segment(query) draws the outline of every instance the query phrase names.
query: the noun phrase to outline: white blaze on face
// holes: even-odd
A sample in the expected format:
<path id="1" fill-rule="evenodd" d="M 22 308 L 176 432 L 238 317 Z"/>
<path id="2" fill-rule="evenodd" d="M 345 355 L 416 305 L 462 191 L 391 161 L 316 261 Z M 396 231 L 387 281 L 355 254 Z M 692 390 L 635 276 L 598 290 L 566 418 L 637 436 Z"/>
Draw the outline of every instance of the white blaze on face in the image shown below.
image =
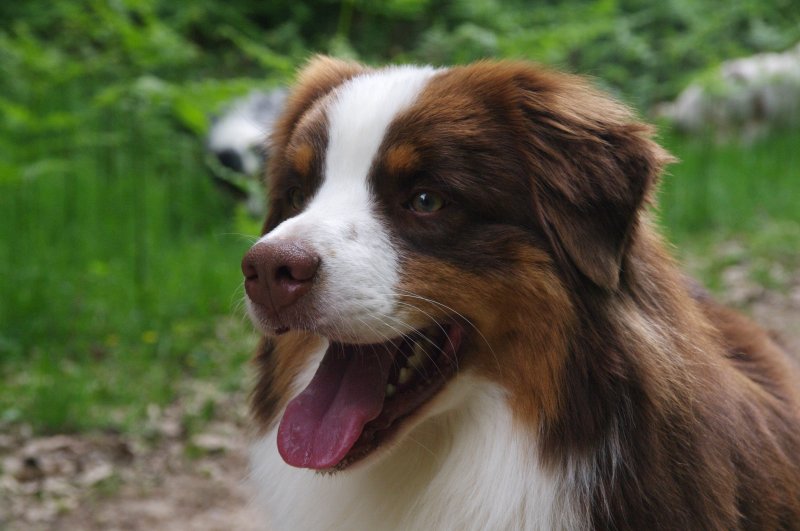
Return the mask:
<path id="1" fill-rule="evenodd" d="M 328 121 L 328 144 L 325 156 L 322 183 L 303 212 L 287 220 L 263 237 L 262 241 L 277 239 L 297 239 L 311 245 L 321 257 L 319 281 L 310 295 L 315 298 L 315 327 L 344 341 L 366 343 L 382 341 L 410 331 L 409 327 L 396 317 L 394 288 L 398 280 L 397 259 L 387 228 L 376 215 L 375 204 L 368 182 L 369 172 L 390 123 L 403 110 L 410 106 L 435 72 L 432 67 L 397 67 L 366 74 L 352 79 L 336 89 L 326 103 L 325 113 Z"/>

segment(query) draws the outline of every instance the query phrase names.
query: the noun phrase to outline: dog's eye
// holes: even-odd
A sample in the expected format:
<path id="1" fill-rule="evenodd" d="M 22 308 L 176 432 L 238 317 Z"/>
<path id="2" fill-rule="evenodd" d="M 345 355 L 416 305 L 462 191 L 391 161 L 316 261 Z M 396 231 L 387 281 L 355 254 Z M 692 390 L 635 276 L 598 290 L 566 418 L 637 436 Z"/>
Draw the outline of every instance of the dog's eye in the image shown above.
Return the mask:
<path id="1" fill-rule="evenodd" d="M 418 192 L 407 205 L 413 211 L 421 213 L 432 213 L 442 209 L 445 205 L 444 199 L 438 194 L 431 192 Z"/>
<path id="2" fill-rule="evenodd" d="M 299 187 L 294 187 L 288 190 L 288 199 L 290 204 L 293 208 L 297 210 L 301 210 L 305 204 L 306 199 L 305 195 Z"/>

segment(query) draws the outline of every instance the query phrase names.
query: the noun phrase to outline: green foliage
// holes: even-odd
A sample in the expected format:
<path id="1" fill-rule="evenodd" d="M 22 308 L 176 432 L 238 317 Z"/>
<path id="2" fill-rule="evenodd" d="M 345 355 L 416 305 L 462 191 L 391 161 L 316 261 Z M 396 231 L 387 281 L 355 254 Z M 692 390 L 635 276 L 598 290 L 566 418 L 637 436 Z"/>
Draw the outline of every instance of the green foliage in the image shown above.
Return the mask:
<path id="1" fill-rule="evenodd" d="M 797 172 L 800 156 L 796 148 L 800 143 L 800 131 L 771 135 L 746 148 L 737 144 L 719 144 L 710 137 L 698 140 L 668 133 L 662 141 L 680 160 L 668 169 L 661 186 L 659 218 L 670 240 L 677 243 L 677 251 L 695 265 L 694 272 L 712 289 L 721 288 L 721 276 L 728 266 L 744 261 L 749 262 L 752 273 L 761 275 L 758 282 L 772 288 L 778 287 L 771 277 L 773 270 L 795 270 L 800 264 L 800 179 Z M 743 251 L 735 256 L 714 250 L 725 242 L 734 242 Z"/>
<path id="2" fill-rule="evenodd" d="M 745 149 L 739 144 L 718 144 L 709 137 L 701 140 L 684 138 L 676 135 L 666 135 L 664 142 L 668 148 L 678 155 L 680 161 L 669 168 L 661 189 L 662 220 L 676 238 L 682 239 L 698 233 L 709 232 L 721 237 L 727 234 L 759 232 L 780 220 L 800 225 L 800 209 L 797 202 L 800 197 L 800 179 L 796 170 L 800 165 L 800 154 L 796 148 L 800 143 L 800 132 L 791 132 L 762 139 Z"/>
<path id="3" fill-rule="evenodd" d="M 111 2 L 90 1 L 77 3 L 4 2 L 0 8 L 0 66 L 0 279 L 0 420 L 25 419 L 41 430 L 80 429 L 99 426 L 131 427 L 151 402 L 164 403 L 173 399 L 177 380 L 188 375 L 238 380 L 249 346 L 242 341 L 244 326 L 222 346 L 214 322 L 233 312 L 241 294 L 238 261 L 254 233 L 248 224 L 249 237 L 241 237 L 233 203 L 211 185 L 201 138 L 208 125 L 209 114 L 231 97 L 274 83 L 247 54 L 229 54 L 238 60 L 227 63 L 227 50 L 237 46 L 219 31 L 221 53 L 209 61 L 203 48 L 182 31 L 192 26 L 186 11 L 172 17 L 159 3 L 148 1 Z M 218 67 L 236 69 L 239 76 L 258 72 L 263 80 L 206 75 Z"/>
<path id="4" fill-rule="evenodd" d="M 408 60 L 439 64 L 464 62 L 491 56 L 528 58 L 594 76 L 641 107 L 672 97 L 695 75 L 725 59 L 765 50 L 782 50 L 800 39 L 800 15 L 793 0 L 738 0 L 720 3 L 709 0 L 613 0 L 545 2 L 482 0 L 354 0 L 278 1 L 266 2 L 202 0 L 186 4 L 155 0 L 83 0 L 58 4 L 33 0 L 26 2 L 7 2 L 0 6 L 0 19 L 9 21 L 0 34 L 0 55 L 6 68 L 15 73 L 21 60 L 37 79 L 65 80 L 99 72 L 118 80 L 143 73 L 170 81 L 246 76 L 288 78 L 296 64 L 313 51 L 345 55 L 373 62 Z M 13 85 L 29 88 L 31 77 L 14 77 Z"/>
<path id="5" fill-rule="evenodd" d="M 232 203 L 214 189 L 203 165 L 202 144 L 192 135 L 175 126 L 160 99 L 161 90 L 133 85 L 129 95 L 84 111 L 85 100 L 69 91 L 50 95 L 54 114 L 70 120 L 46 120 L 37 131 L 37 121 L 0 128 L 7 165 L 0 172 L 0 372 L 4 385 L 0 397 L 0 418 L 31 419 L 37 428 L 48 430 L 79 429 L 95 426 L 129 426 L 150 402 L 165 403 L 173 398 L 175 381 L 182 376 L 216 374 L 221 366 L 225 375 L 240 368 L 247 352 L 233 343 L 208 354 L 202 345 L 215 337 L 214 320 L 233 311 L 240 294 L 238 259 L 249 244 L 231 220 Z"/>

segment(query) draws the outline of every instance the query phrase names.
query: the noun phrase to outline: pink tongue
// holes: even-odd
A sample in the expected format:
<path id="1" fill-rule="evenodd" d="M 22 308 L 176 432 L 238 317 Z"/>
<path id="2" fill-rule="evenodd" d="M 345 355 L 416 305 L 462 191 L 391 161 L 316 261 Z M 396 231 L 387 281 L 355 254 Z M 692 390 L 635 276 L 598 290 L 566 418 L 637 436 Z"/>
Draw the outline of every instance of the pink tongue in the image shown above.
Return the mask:
<path id="1" fill-rule="evenodd" d="M 386 345 L 349 345 L 331 344 L 313 378 L 305 390 L 289 402 L 278 429 L 278 449 L 285 462 L 292 466 L 316 469 L 326 469 L 338 464 L 357 441 L 365 424 L 377 417 L 381 412 L 393 354 Z"/>

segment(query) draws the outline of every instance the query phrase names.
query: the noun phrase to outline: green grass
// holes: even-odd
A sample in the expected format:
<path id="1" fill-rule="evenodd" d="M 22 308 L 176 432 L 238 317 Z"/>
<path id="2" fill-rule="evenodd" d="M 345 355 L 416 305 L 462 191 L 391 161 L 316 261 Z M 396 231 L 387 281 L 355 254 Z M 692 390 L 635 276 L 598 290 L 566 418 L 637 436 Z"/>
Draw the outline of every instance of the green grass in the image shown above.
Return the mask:
<path id="1" fill-rule="evenodd" d="M 800 131 L 770 136 L 748 146 L 736 144 L 717 144 L 710 140 L 695 140 L 672 136 L 663 139 L 664 143 L 681 160 L 670 167 L 663 181 L 660 200 L 662 205 L 662 220 L 677 239 L 704 233 L 758 232 L 771 223 L 781 221 L 800 223 L 800 149 Z"/>
<path id="2" fill-rule="evenodd" d="M 676 244 L 678 254 L 696 267 L 693 272 L 714 290 L 720 288 L 720 275 L 727 266 L 744 261 L 749 262 L 751 273 L 758 282 L 773 288 L 780 288 L 780 282 L 768 273 L 777 264 L 791 270 L 800 266 L 800 151 L 800 131 L 773 134 L 750 145 L 720 144 L 708 139 L 697 140 L 667 134 L 662 142 L 681 160 L 669 168 L 661 186 L 659 215 L 664 229 L 671 241 Z M 738 252 L 719 252 L 719 246 L 726 242 L 734 242 Z"/>
<path id="3" fill-rule="evenodd" d="M 66 93 L 40 105 L 41 115 L 75 116 L 75 122 L 52 127 L 26 128 L 0 125 L 0 330 L 0 421 L 29 421 L 37 431 L 49 432 L 103 427 L 134 428 L 149 403 L 164 404 L 175 398 L 177 383 L 183 377 L 214 378 L 222 386 L 239 386 L 251 344 L 243 318 L 220 322 L 220 316 L 236 315 L 241 293 L 239 258 L 247 247 L 257 224 L 237 223 L 233 204 L 212 185 L 203 161 L 203 147 L 196 137 L 183 131 L 154 106 L 124 106 L 86 111 L 87 102 L 80 94 Z"/>

